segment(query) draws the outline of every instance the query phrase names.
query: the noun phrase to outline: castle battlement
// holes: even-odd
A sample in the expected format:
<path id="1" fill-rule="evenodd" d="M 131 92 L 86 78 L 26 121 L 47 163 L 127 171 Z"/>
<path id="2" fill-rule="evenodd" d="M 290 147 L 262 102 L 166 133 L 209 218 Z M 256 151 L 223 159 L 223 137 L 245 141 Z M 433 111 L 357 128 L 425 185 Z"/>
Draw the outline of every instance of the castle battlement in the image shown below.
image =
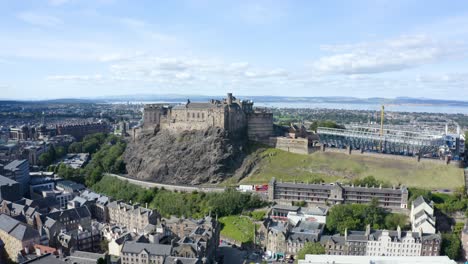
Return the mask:
<path id="1" fill-rule="evenodd" d="M 184 104 L 173 106 L 166 104 L 148 104 L 144 106 L 144 116 L 143 129 L 167 129 L 176 132 L 180 132 L 188 130 L 203 130 L 212 127 L 222 128 L 232 134 L 244 134 L 249 136 L 249 139 L 257 140 L 260 138 L 267 138 L 273 134 L 273 120 L 272 113 L 264 109 L 254 110 L 252 101 L 248 100 L 239 100 L 230 93 L 228 93 L 226 98 L 219 100 L 212 99 L 207 102 L 192 102 L 189 100 Z"/>

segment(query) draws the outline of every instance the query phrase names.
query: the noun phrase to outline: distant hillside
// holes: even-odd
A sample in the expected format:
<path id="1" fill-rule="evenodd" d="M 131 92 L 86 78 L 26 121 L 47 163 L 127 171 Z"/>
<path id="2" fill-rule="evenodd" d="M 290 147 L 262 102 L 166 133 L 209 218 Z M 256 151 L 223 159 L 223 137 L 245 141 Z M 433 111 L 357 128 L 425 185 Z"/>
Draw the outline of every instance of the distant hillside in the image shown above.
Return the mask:
<path id="1" fill-rule="evenodd" d="M 261 103 L 335 103 L 358 104 L 404 104 L 427 105 L 462 106 L 468 107 L 468 102 L 466 101 L 419 98 L 400 97 L 394 98 L 382 98 L 378 97 L 370 98 L 340 97 L 341 96 L 319 97 L 301 97 L 279 96 L 258 96 L 236 95 L 236 97 L 246 100 L 252 100 Z M 97 99 L 113 102 L 140 101 L 184 102 L 189 98 L 192 101 L 207 101 L 212 98 L 221 99 L 225 96 L 223 95 L 216 96 L 198 95 L 183 95 L 171 94 L 161 95 L 148 94 L 144 95 L 132 95 L 120 96 L 100 97 Z"/>

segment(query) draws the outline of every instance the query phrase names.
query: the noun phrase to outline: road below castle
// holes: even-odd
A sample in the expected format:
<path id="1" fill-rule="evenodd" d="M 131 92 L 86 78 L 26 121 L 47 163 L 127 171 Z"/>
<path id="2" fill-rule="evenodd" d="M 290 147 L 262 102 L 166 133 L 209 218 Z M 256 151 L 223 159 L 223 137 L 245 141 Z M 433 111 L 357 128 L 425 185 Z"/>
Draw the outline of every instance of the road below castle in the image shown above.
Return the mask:
<path id="1" fill-rule="evenodd" d="M 140 180 L 128 177 L 121 175 L 109 173 L 105 174 L 109 176 L 115 177 L 121 180 L 125 180 L 131 183 L 148 189 L 153 188 L 163 188 L 167 190 L 173 191 L 188 192 L 198 191 L 199 192 L 221 192 L 225 191 L 225 188 L 221 187 L 215 187 L 193 186 L 181 185 L 165 184 L 152 182 Z"/>

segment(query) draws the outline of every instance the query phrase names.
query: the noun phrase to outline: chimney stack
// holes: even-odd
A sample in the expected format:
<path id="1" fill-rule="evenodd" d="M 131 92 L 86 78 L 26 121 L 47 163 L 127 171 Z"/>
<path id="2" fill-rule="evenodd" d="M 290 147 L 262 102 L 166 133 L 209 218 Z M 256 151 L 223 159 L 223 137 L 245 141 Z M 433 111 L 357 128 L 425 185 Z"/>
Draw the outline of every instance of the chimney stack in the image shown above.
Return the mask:
<path id="1" fill-rule="evenodd" d="M 232 93 L 227 93 L 227 101 L 228 105 L 231 105 L 233 101 L 233 98 Z"/>

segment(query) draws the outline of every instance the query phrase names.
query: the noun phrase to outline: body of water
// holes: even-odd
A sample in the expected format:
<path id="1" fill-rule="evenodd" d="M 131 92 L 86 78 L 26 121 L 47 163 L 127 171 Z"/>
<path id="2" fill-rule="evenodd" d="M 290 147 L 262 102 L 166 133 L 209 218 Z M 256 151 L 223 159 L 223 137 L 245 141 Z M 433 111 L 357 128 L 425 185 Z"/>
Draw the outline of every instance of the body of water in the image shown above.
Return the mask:
<path id="1" fill-rule="evenodd" d="M 261 102 L 256 101 L 253 106 L 276 108 L 291 108 L 328 109 L 359 110 L 376 111 L 380 111 L 382 105 L 376 104 L 357 104 L 335 103 L 292 102 Z M 462 114 L 468 114 L 468 107 L 460 106 L 427 105 L 397 104 L 384 105 L 386 111 L 401 112 L 433 113 Z M 173 104 L 181 104 L 186 102 L 176 101 L 177 102 L 148 101 L 131 101 L 128 103 L 136 104 L 166 103 Z M 128 102 L 113 102 L 116 103 L 126 103 Z"/>

